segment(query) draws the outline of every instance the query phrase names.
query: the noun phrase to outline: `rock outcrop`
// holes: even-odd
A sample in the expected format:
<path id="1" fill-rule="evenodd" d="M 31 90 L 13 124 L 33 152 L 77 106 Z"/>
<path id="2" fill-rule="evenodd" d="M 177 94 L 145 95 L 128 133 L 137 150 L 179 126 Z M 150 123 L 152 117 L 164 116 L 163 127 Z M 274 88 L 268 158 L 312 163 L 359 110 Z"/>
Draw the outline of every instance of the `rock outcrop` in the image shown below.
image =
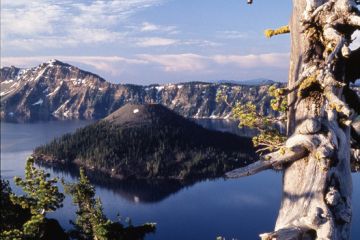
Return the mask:
<path id="1" fill-rule="evenodd" d="M 222 119 L 229 118 L 231 114 L 231 107 L 223 103 L 216 103 L 216 93 L 220 89 L 226 92 L 229 103 L 234 104 L 238 101 L 243 103 L 251 101 L 257 105 L 258 110 L 266 114 L 276 114 L 270 107 L 270 99 L 268 91 L 271 81 L 264 81 L 263 85 L 257 83 L 253 85 L 224 82 L 216 83 L 194 82 L 174 84 L 141 86 L 128 84 L 115 84 L 108 82 L 99 76 L 57 60 L 51 60 L 34 68 L 26 69 L 21 69 L 14 67 L 2 67 L 0 72 L 1 92 L 1 119 L 7 121 L 21 122 L 34 121 L 43 121 L 55 119 L 61 120 L 74 119 L 100 119 L 112 113 L 127 103 L 155 103 L 164 105 L 185 117 L 196 118 L 215 118 Z M 360 88 L 356 87 L 359 94 Z M 280 85 L 282 83 L 274 83 Z"/>
<path id="2" fill-rule="evenodd" d="M 6 67 L 1 69 L 1 120 L 21 122 L 30 121 L 44 121 L 54 119 L 100 119 L 110 114 L 127 103 L 156 103 L 164 105 L 185 117 L 200 118 L 229 118 L 232 109 L 224 103 L 216 103 L 216 94 L 219 89 L 225 89 L 229 100 L 233 105 L 237 101 L 245 102 L 252 101 L 258 105 L 260 111 L 271 113 L 269 105 L 270 99 L 267 93 L 269 85 L 259 85 L 255 86 L 226 83 L 214 83 L 194 82 L 175 84 L 141 86 L 128 84 L 114 84 L 106 81 L 99 76 L 62 62 L 53 60 L 30 69 L 20 69 L 13 67 Z"/>

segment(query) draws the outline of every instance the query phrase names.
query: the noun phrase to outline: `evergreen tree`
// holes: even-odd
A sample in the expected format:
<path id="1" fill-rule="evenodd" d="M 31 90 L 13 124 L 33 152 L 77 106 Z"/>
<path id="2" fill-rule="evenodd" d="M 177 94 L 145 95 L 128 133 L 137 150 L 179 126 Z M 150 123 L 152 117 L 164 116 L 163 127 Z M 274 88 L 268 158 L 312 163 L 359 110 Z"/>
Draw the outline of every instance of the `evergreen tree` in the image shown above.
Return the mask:
<path id="1" fill-rule="evenodd" d="M 30 209 L 23 209 L 20 205 L 14 204 L 9 197 L 13 194 L 8 181 L 1 179 L 0 184 L 1 195 L 0 202 L 0 207 L 1 211 L 0 218 L 0 239 L 15 239 L 21 237 L 21 233 L 19 229 L 21 229 L 23 224 L 29 220 L 31 216 Z"/>
<path id="2" fill-rule="evenodd" d="M 2 183 L 2 197 L 1 204 L 9 204 L 9 207 L 6 212 L 1 214 L 1 218 L 6 218 L 8 214 L 14 212 L 12 208 L 19 209 L 20 206 L 22 210 L 16 213 L 20 218 L 19 223 L 13 224 L 6 219 L 4 219 L 5 223 L 3 224 L 4 228 L 0 235 L 4 239 L 45 239 L 46 231 L 46 227 L 49 222 L 45 217 L 48 212 L 54 211 L 58 208 L 62 207 L 62 202 L 64 198 L 64 194 L 60 193 L 56 184 L 58 180 L 55 178 L 49 179 L 51 174 L 45 173 L 42 169 L 37 169 L 34 165 L 34 159 L 30 157 L 27 161 L 25 169 L 25 179 L 16 176 L 14 179 L 16 185 L 22 188 L 24 194 L 19 196 L 12 193 L 7 184 Z M 26 219 L 20 227 L 21 219 Z"/>
<path id="3" fill-rule="evenodd" d="M 92 186 L 83 169 L 80 169 L 80 175 L 78 183 L 63 183 L 65 188 L 65 192 L 73 197 L 73 202 L 78 208 L 76 221 L 71 223 L 74 225 L 74 229 L 70 233 L 71 237 L 82 240 L 109 240 L 114 239 L 118 240 L 121 239 L 125 240 L 127 239 L 131 240 L 142 239 L 146 233 L 153 232 L 155 229 L 155 224 L 146 224 L 139 227 L 132 227 L 134 226 L 124 227 L 120 222 L 113 222 L 104 215 L 101 201 L 99 198 L 95 199 L 95 188 Z"/>

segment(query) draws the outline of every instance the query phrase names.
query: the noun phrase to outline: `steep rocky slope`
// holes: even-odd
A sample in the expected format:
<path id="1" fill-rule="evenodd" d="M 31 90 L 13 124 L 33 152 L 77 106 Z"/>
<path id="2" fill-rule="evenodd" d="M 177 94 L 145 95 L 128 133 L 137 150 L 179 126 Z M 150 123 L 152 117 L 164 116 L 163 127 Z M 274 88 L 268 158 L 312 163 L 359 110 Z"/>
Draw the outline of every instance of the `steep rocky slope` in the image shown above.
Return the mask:
<path id="1" fill-rule="evenodd" d="M 229 102 L 233 104 L 237 101 L 244 102 L 253 101 L 258 107 L 259 111 L 268 114 L 274 114 L 270 108 L 268 92 L 269 85 L 257 85 L 226 83 L 213 83 L 195 82 L 176 84 L 141 86 L 126 84 L 113 84 L 94 74 L 56 60 L 52 60 L 30 69 L 21 69 L 14 67 L 2 67 L 0 72 L 1 92 L 1 119 L 7 121 L 34 121 L 56 119 L 100 119 L 108 115 L 127 103 L 158 103 L 168 107 L 183 116 L 195 118 L 229 118 L 232 109 L 224 103 L 216 103 L 216 94 L 219 89 L 226 90 Z"/>
<path id="2" fill-rule="evenodd" d="M 195 82 L 176 84 L 141 86 L 126 84 L 113 84 L 96 75 L 65 63 L 56 60 L 52 60 L 30 69 L 20 69 L 13 67 L 1 68 L 1 119 L 8 121 L 32 121 L 56 119 L 100 119 L 110 114 L 128 102 L 137 103 L 160 103 L 186 117 L 201 118 L 228 118 L 230 114 L 230 109 L 227 105 L 216 103 L 216 92 L 220 89 L 226 89 L 230 102 L 241 101 L 254 101 L 259 107 L 260 111 L 269 112 L 269 99 L 267 92 L 269 85 L 253 86 L 222 83 L 224 84 Z"/>

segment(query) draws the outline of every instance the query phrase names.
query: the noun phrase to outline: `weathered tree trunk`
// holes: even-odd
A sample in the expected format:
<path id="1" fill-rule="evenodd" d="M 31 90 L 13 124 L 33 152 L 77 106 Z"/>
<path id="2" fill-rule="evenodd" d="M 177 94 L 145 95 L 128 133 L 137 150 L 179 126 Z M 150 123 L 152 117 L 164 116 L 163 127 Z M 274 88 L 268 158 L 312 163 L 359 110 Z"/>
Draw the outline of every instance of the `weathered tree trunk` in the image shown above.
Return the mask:
<path id="1" fill-rule="evenodd" d="M 360 15 L 354 0 L 293 0 L 293 12 L 290 24 L 291 40 L 291 58 L 289 76 L 289 84 L 288 139 L 282 150 L 268 154 L 258 162 L 242 169 L 235 170 L 227 174 L 229 178 L 250 175 L 271 167 L 284 170 L 283 179 L 283 192 L 281 205 L 274 232 L 260 235 L 263 240 L 273 239 L 300 240 L 304 239 L 339 240 L 350 239 L 350 230 L 352 215 L 351 203 L 352 193 L 352 185 L 350 157 L 351 149 L 351 124 L 359 112 L 355 113 L 354 108 L 349 106 L 344 92 L 349 90 L 349 82 L 359 78 L 359 71 L 351 69 L 353 64 L 359 57 L 358 50 L 351 53 L 348 47 L 353 32 L 360 27 Z"/>
<path id="2" fill-rule="evenodd" d="M 302 58 L 304 46 L 303 47 L 304 42 L 304 38 L 301 32 L 301 22 L 298 20 L 302 18 L 301 17 L 306 6 L 306 0 L 293 0 L 293 9 L 292 14 L 289 25 L 290 29 L 291 39 L 291 47 L 290 64 L 288 84 L 290 88 L 294 87 L 298 79 L 301 70 Z M 287 134 L 290 135 L 294 133 L 295 127 L 295 103 L 297 98 L 296 96 L 296 92 L 291 92 L 288 96 L 288 101 L 289 105 L 287 127 Z"/>
<path id="3" fill-rule="evenodd" d="M 350 130 L 348 125 L 339 126 L 339 113 L 329 107 L 329 100 L 324 97 L 322 93 L 313 91 L 298 101 L 295 91 L 289 97 L 291 103 L 288 120 L 288 132 L 296 134 L 295 128 L 306 121 L 315 121 L 311 124 L 319 124 L 319 128 L 308 132 L 306 134 L 316 134 L 320 136 L 320 143 L 313 143 L 319 146 L 311 150 L 308 156 L 285 167 L 283 178 L 283 193 L 281 206 L 275 228 L 276 232 L 262 235 L 263 239 L 350 239 L 352 184 L 350 166 Z M 289 87 L 294 86 L 300 79 L 303 72 L 308 71 L 311 64 L 307 66 L 303 61 L 311 61 L 304 56 L 309 49 L 307 38 L 302 30 L 302 21 L 303 15 L 309 1 L 303 0 L 293 0 L 293 13 L 290 25 L 292 42 L 290 71 L 289 76 Z M 341 89 L 336 92 L 341 100 Z M 317 1 L 317 7 L 324 2 Z M 335 79 L 340 82 L 344 82 L 344 79 Z M 306 56 L 310 59 L 315 56 Z"/>

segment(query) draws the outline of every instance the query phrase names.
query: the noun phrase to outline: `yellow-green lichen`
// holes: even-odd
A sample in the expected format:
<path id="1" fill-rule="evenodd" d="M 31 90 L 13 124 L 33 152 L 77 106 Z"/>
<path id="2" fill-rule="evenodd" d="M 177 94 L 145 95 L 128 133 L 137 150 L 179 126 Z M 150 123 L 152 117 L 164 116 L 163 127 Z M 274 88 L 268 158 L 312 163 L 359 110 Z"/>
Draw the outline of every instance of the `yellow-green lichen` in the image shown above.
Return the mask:
<path id="1" fill-rule="evenodd" d="M 321 88 L 319 83 L 317 79 L 317 75 L 315 74 L 313 75 L 312 75 L 303 80 L 299 87 L 298 93 L 298 97 L 305 97 L 309 91 L 313 88 L 319 90 L 319 88 Z"/>
<path id="2" fill-rule="evenodd" d="M 264 31 L 265 36 L 268 38 L 270 38 L 276 35 L 284 34 L 289 33 L 290 33 L 290 29 L 289 25 L 288 25 L 275 29 L 268 29 Z"/>

